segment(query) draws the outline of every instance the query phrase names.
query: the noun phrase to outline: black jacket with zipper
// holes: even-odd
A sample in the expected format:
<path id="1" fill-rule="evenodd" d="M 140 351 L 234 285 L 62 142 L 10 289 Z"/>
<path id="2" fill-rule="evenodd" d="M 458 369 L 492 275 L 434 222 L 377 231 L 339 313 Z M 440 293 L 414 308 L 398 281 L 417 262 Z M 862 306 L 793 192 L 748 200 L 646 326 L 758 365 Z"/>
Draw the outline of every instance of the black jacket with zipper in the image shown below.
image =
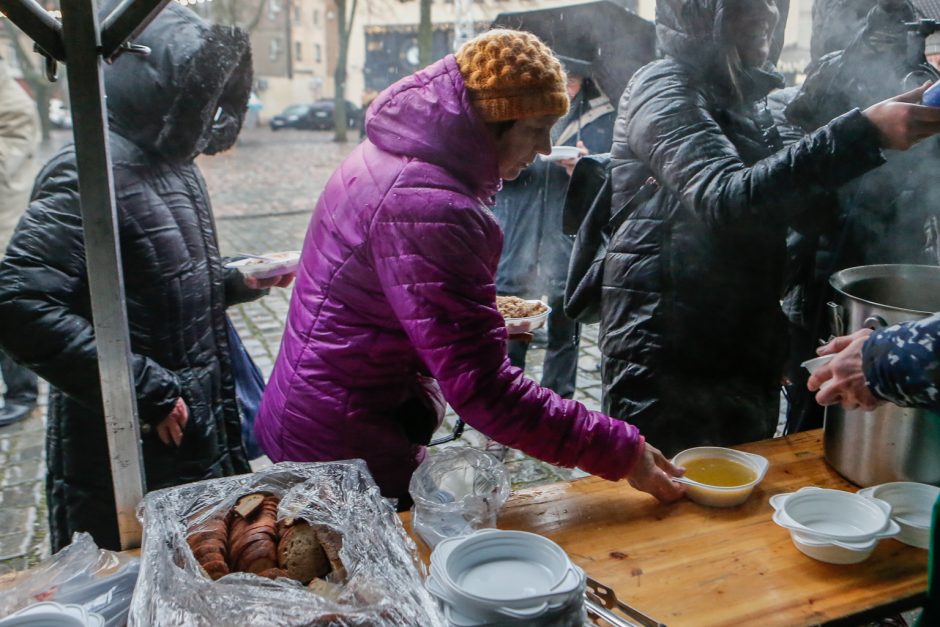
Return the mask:
<path id="1" fill-rule="evenodd" d="M 136 41 L 153 49 L 148 57 L 122 55 L 105 73 L 116 206 L 130 331 L 133 375 L 141 426 L 146 481 L 148 490 L 250 471 L 242 445 L 226 332 L 225 307 L 262 295 L 245 287 L 240 273 L 223 267 L 207 190 L 193 158 L 230 147 L 237 135 L 249 95 L 252 73 L 248 37 L 238 29 L 207 25 L 193 13 L 172 2 Z M 119 544 L 98 369 L 97 350 L 90 306 L 74 147 L 68 145 L 51 159 L 38 176 L 29 207 L 0 266 L 0 344 L 11 356 L 51 382 L 47 429 L 47 499 L 53 551 L 64 547 L 76 531 L 89 531 L 99 546 L 117 550 Z M 153 428 L 167 416 L 180 396 L 190 411 L 180 448 L 162 444 Z"/>
<path id="2" fill-rule="evenodd" d="M 651 443 L 670 455 L 688 446 L 735 444 L 773 436 L 787 343 L 785 320 L 781 311 L 787 226 L 817 205 L 817 197 L 882 163 L 877 130 L 855 109 L 785 149 L 764 102 L 769 92 L 782 86 L 782 79 L 769 67 L 732 74 L 723 64 L 723 0 L 660 0 L 657 10 L 657 40 L 666 57 L 637 71 L 621 100 L 611 154 L 612 208 L 622 207 L 651 176 L 660 187 L 650 200 L 635 208 L 610 242 L 604 268 L 600 336 L 605 412 L 636 424 Z M 779 53 L 785 18 L 777 28 L 772 59 Z"/>

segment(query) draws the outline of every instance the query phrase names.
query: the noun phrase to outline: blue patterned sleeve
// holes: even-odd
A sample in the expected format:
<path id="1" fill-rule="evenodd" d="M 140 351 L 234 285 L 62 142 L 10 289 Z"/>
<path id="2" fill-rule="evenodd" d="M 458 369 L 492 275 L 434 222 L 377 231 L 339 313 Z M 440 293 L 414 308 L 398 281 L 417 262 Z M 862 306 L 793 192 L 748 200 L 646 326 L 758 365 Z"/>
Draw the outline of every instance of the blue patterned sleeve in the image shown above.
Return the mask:
<path id="1" fill-rule="evenodd" d="M 923 320 L 900 324 L 873 333 L 866 342 L 863 349 L 863 365 L 866 382 L 875 396 L 904 407 L 920 407 L 940 412 L 940 313 Z"/>

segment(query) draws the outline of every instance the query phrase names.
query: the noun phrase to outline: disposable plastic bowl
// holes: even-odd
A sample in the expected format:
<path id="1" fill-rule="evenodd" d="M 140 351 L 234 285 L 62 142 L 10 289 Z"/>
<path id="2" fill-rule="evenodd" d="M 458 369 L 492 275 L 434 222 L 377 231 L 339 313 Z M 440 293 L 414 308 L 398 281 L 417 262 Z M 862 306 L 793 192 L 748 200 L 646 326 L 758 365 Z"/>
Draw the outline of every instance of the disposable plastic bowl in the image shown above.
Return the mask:
<path id="1" fill-rule="evenodd" d="M 926 484 L 911 482 L 893 482 L 863 489 L 857 493 L 863 497 L 879 499 L 891 505 L 892 511 L 891 517 L 900 526 L 900 533 L 896 536 L 897 540 L 916 548 L 929 549 L 932 511 L 935 503 L 940 495 L 940 488 Z"/>
<path id="2" fill-rule="evenodd" d="M 838 490 L 807 487 L 793 493 L 776 495 L 769 500 L 775 510 L 774 521 L 786 528 L 827 540 L 839 540 L 845 542 L 866 542 L 877 537 L 887 537 L 897 534 L 901 529 L 891 521 L 891 506 L 884 501 L 864 497 L 854 493 Z"/>
<path id="3" fill-rule="evenodd" d="M 443 582 L 461 596 L 486 605 L 514 607 L 531 607 L 536 599 L 549 602 L 567 594 L 577 587 L 577 579 L 570 576 L 575 568 L 566 554 L 557 544 L 539 535 L 520 531 L 487 530 L 486 532 L 474 534 L 454 547 L 439 564 Z"/>
<path id="4" fill-rule="evenodd" d="M 791 539 L 795 547 L 804 554 L 819 561 L 834 564 L 855 564 L 864 561 L 871 555 L 878 543 L 879 539 L 874 539 L 864 543 L 831 543 L 790 529 Z"/>
<path id="5" fill-rule="evenodd" d="M 543 326 L 549 315 L 552 309 L 544 302 L 537 300 L 527 300 L 526 302 L 531 304 L 540 303 L 546 307 L 544 311 L 536 315 L 522 318 L 505 318 L 505 324 L 510 335 L 515 334 L 530 332 Z"/>
<path id="6" fill-rule="evenodd" d="M 253 277 L 257 279 L 266 279 L 295 272 L 299 265 L 300 251 L 284 251 L 286 252 L 268 253 L 264 254 L 271 260 L 263 260 L 251 258 L 242 259 L 226 264 L 227 268 L 235 268 L 244 275 Z"/>
<path id="7" fill-rule="evenodd" d="M 755 478 L 750 482 L 737 486 L 726 487 L 709 485 L 685 478 L 680 479 L 687 487 L 686 495 L 691 500 L 702 505 L 714 507 L 731 507 L 739 505 L 747 500 L 755 488 L 764 478 L 769 467 L 769 463 L 767 459 L 759 455 L 722 447 L 698 447 L 685 450 L 675 455 L 672 462 L 680 466 L 695 459 L 708 458 L 722 458 L 740 463 L 752 470 L 755 474 Z"/>
<path id="8" fill-rule="evenodd" d="M 834 355 L 826 355 L 807 360 L 801 363 L 801 366 L 807 370 L 811 374 L 815 373 L 818 369 L 827 364 L 836 356 Z"/>
<path id="9" fill-rule="evenodd" d="M 579 149 L 574 146 L 553 146 L 550 155 L 542 155 L 542 159 L 549 161 L 558 161 L 577 158 L 581 154 Z"/>

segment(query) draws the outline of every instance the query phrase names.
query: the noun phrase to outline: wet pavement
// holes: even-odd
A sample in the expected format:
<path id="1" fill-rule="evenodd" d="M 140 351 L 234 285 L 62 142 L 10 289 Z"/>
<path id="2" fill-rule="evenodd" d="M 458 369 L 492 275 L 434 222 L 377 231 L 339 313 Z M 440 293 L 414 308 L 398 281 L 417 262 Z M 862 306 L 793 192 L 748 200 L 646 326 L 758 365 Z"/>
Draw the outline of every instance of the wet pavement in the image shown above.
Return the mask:
<path id="1" fill-rule="evenodd" d="M 263 128 L 245 132 L 238 145 L 227 153 L 198 160 L 211 194 L 222 254 L 300 249 L 315 201 L 332 170 L 356 145 L 353 141 L 344 145 L 333 143 L 331 133 L 288 130 L 275 133 Z M 43 386 L 40 406 L 28 420 L 0 429 L 0 572 L 23 569 L 49 554 L 44 496 L 44 445 L 45 391 Z M 228 312 L 253 358 L 267 378 L 277 354 L 289 304 L 290 290 L 276 289 L 265 299 L 231 308 Z M 587 328 L 583 334 L 576 398 L 596 410 L 600 404 L 600 354 L 596 344 L 596 328 Z M 580 471 L 555 467 L 510 450 L 504 456 L 516 487 L 537 485 L 584 475 Z M 538 381 L 544 353 L 537 340 L 528 354 L 527 374 Z M 487 438 L 469 428 L 462 439 L 442 446 L 485 447 Z M 57 133 L 54 144 L 43 148 L 44 156 L 49 157 L 69 136 Z M 457 417 L 449 411 L 438 437 L 450 432 Z"/>

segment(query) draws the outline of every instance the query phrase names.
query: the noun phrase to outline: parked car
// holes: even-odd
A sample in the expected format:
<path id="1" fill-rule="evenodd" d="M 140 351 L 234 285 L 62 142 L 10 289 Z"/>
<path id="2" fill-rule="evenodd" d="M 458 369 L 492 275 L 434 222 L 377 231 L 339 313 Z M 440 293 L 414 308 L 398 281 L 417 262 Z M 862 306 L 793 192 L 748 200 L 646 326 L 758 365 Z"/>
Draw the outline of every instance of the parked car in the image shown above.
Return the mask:
<path id="1" fill-rule="evenodd" d="M 269 123 L 271 129 L 275 131 L 285 128 L 291 128 L 313 130 L 328 130 L 334 128 L 334 101 L 330 99 L 322 99 L 310 104 L 301 104 L 291 105 L 280 114 L 273 116 Z M 362 111 L 357 107 L 347 100 L 347 124 L 349 128 L 356 128 L 361 124 Z"/>

